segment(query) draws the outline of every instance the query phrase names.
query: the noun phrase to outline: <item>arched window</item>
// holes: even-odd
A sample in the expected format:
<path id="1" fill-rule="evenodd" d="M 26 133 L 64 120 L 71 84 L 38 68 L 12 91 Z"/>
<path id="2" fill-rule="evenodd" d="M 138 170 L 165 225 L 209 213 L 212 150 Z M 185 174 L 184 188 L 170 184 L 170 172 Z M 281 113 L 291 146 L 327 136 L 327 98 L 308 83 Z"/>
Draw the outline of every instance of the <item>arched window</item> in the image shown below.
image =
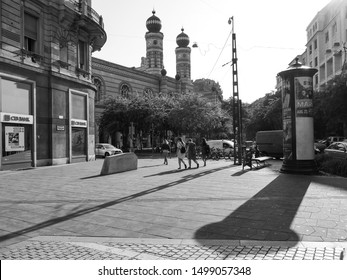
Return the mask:
<path id="1" fill-rule="evenodd" d="M 93 79 L 93 83 L 96 87 L 95 102 L 97 102 L 103 99 L 104 95 L 104 85 L 103 80 L 99 77 L 94 77 Z"/>
<path id="2" fill-rule="evenodd" d="M 145 88 L 143 91 L 144 95 L 148 97 L 151 97 L 153 94 L 153 90 L 150 88 Z"/>
<path id="3" fill-rule="evenodd" d="M 120 85 L 120 93 L 122 97 L 128 98 L 131 91 L 130 86 L 128 84 L 124 83 Z"/>

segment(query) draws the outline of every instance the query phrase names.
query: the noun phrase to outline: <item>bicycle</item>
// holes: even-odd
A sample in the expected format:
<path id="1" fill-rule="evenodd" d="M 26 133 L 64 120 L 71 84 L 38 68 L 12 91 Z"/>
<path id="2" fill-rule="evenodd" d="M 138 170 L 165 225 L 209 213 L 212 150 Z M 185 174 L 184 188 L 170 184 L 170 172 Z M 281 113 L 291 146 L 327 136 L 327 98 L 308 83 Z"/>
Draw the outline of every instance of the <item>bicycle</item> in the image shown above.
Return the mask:
<path id="1" fill-rule="evenodd" d="M 221 149 L 212 147 L 211 150 L 210 155 L 210 159 L 215 160 L 219 160 L 222 156 L 223 158 L 223 153 Z"/>

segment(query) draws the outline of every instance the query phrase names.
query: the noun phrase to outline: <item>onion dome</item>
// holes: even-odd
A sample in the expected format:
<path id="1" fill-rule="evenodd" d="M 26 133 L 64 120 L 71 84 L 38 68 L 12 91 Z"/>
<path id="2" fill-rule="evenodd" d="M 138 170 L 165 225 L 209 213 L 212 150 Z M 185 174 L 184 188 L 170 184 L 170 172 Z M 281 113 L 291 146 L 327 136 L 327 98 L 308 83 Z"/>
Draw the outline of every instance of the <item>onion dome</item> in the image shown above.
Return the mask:
<path id="1" fill-rule="evenodd" d="M 160 32 L 162 25 L 161 26 L 161 21 L 156 15 L 155 17 L 155 12 L 153 9 L 152 13 L 153 15 L 147 19 L 146 24 L 146 26 L 149 32 L 157 33 Z"/>
<path id="2" fill-rule="evenodd" d="M 176 43 L 177 43 L 179 47 L 186 47 L 188 46 L 190 41 L 189 42 L 189 38 L 188 35 L 183 32 L 184 30 L 182 27 L 181 31 L 182 31 L 176 38 Z"/>

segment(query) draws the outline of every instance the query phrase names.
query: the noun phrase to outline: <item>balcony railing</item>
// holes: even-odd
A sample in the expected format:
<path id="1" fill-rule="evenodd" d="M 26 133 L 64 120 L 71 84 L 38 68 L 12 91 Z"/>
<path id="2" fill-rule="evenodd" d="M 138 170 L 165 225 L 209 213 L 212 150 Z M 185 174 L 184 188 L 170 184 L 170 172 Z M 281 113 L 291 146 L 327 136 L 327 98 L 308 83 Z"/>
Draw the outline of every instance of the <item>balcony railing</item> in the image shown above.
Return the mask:
<path id="1" fill-rule="evenodd" d="M 86 16 L 91 19 L 98 24 L 103 28 L 104 28 L 103 18 L 93 9 L 89 6 L 87 5 L 86 1 L 80 0 L 65 0 L 65 5 L 76 12 Z"/>

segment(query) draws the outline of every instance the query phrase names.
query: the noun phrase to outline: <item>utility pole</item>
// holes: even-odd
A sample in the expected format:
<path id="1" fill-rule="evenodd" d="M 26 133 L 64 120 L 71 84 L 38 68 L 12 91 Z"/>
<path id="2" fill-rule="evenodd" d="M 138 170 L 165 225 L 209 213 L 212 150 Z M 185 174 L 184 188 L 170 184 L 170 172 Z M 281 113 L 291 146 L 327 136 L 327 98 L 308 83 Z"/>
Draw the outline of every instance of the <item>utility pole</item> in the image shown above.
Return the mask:
<path id="1" fill-rule="evenodd" d="M 242 165 L 242 129 L 241 106 L 241 100 L 239 100 L 238 78 L 237 61 L 236 37 L 234 30 L 234 20 L 231 16 L 228 21 L 229 24 L 232 24 L 232 59 L 233 91 L 233 122 L 234 144 L 234 165 Z M 237 151 L 236 149 L 237 146 Z"/>

